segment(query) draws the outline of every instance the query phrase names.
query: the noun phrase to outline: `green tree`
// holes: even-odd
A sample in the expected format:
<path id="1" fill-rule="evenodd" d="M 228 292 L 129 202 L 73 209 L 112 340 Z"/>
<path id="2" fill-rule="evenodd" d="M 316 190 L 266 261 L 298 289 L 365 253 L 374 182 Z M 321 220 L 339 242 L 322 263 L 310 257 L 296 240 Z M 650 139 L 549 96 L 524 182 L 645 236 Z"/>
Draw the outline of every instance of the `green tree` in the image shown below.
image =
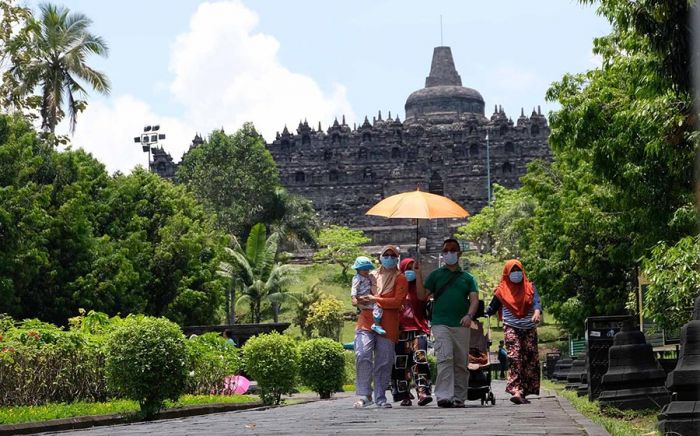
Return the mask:
<path id="1" fill-rule="evenodd" d="M 15 53 L 10 57 L 15 63 L 11 66 L 8 77 L 11 85 L 11 101 L 18 101 L 33 93 L 38 87 L 41 98 L 39 108 L 42 120 L 42 129 L 54 134 L 56 126 L 65 114 L 63 107 L 65 103 L 70 123 L 70 132 L 75 130 L 77 114 L 86 107 L 86 101 L 77 99 L 88 95 L 81 81 L 88 84 L 92 89 L 102 94 L 109 94 L 110 84 L 106 75 L 90 67 L 86 62 L 86 58 L 92 54 L 107 57 L 108 51 L 107 45 L 102 38 L 91 33 L 89 29 L 92 22 L 88 17 L 80 13 L 71 13 L 69 9 L 49 4 L 41 4 L 39 19 L 29 18 L 27 28 L 19 33 L 8 46 L 8 50 Z"/>
<path id="2" fill-rule="evenodd" d="M 331 295 L 327 295 L 319 300 L 310 307 L 308 322 L 309 326 L 317 331 L 320 337 L 326 337 L 338 341 L 340 340 L 340 334 L 344 322 L 343 317 L 343 305 L 338 299 Z"/>
<path id="3" fill-rule="evenodd" d="M 251 123 L 247 123 L 233 135 L 228 135 L 221 130 L 217 130 L 211 133 L 207 141 L 185 154 L 178 168 L 177 178 L 202 202 L 217 215 L 218 225 L 223 229 L 233 235 L 244 235 L 256 223 L 261 222 L 279 184 L 276 166 L 272 157 L 266 147 L 264 140 Z"/>
<path id="4" fill-rule="evenodd" d="M 274 191 L 264 217 L 264 222 L 270 225 L 271 231 L 279 233 L 284 249 L 293 249 L 303 245 L 315 245 L 320 225 L 319 219 L 311 201 L 300 195 L 291 194 L 284 188 L 278 186 Z"/>
<path id="5" fill-rule="evenodd" d="M 672 246 L 662 243 L 655 247 L 648 258 L 644 260 L 643 270 L 650 282 L 645 295 L 644 306 L 644 313 L 654 321 L 657 328 L 673 330 L 678 329 L 690 319 L 694 302 L 700 291 L 700 236 L 688 237 L 682 239 L 676 244 Z"/>
<path id="6" fill-rule="evenodd" d="M 327 228 L 322 229 L 319 234 L 318 243 L 320 250 L 315 253 L 314 257 L 315 261 L 330 262 L 337 264 L 342 268 L 341 275 L 346 280 L 348 276 L 347 272 L 357 256 L 366 255 L 360 245 L 370 242 L 370 238 L 366 237 L 361 230 L 355 230 L 342 226 L 332 225 Z"/>
<path id="7" fill-rule="evenodd" d="M 236 289 L 237 297 L 234 304 L 248 303 L 253 322 L 257 323 L 261 322 L 262 304 L 266 301 L 272 303 L 274 322 L 277 322 L 280 308 L 283 301 L 295 298 L 292 294 L 288 292 L 288 286 L 293 278 L 292 270 L 290 266 L 277 261 L 279 234 L 273 233 L 267 238 L 267 232 L 264 224 L 258 223 L 252 229 L 247 239 L 245 248 L 240 245 L 235 238 L 233 242 L 234 247 L 226 249 L 228 261 L 220 263 L 219 268 L 220 274 L 228 277 L 231 282 L 231 289 Z"/>

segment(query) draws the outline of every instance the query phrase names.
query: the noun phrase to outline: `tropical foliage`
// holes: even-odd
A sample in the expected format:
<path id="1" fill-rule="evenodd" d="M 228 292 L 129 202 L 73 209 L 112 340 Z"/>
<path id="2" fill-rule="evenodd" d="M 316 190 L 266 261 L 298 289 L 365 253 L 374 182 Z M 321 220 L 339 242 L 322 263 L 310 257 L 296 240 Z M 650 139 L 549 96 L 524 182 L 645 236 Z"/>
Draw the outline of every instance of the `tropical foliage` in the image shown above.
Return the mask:
<path id="1" fill-rule="evenodd" d="M 0 246 L 0 310 L 17 318 L 35 317 L 62 325 L 83 306 L 111 314 L 144 313 L 160 316 L 165 315 L 182 324 L 200 324 L 215 321 L 223 296 L 223 282 L 216 274 L 218 258 L 228 240 L 215 230 L 210 217 L 186 190 L 139 168 L 128 176 L 117 174 L 110 178 L 102 164 L 83 151 L 57 151 L 37 134 L 22 117 L 0 116 Z"/>
<path id="2" fill-rule="evenodd" d="M 10 61 L 10 67 L 4 77 L 4 89 L 7 93 L 8 102 L 19 108 L 31 106 L 31 102 L 26 98 L 38 90 L 40 99 L 35 99 L 42 119 L 42 127 L 45 131 L 54 133 L 57 125 L 67 113 L 71 133 L 75 129 L 78 113 L 86 107 L 86 101 L 79 99 L 87 97 L 87 91 L 82 83 L 86 83 L 94 90 L 102 94 L 109 94 L 110 84 L 106 75 L 90 67 L 86 61 L 90 55 L 107 56 L 108 52 L 107 44 L 102 38 L 91 33 L 88 29 L 92 23 L 88 17 L 80 13 L 72 13 L 68 8 L 43 3 L 40 7 L 40 16 L 36 18 L 30 15 L 25 15 L 23 20 L 17 24 L 24 24 L 17 33 L 5 33 L 5 49 Z"/>
<path id="3" fill-rule="evenodd" d="M 281 304 L 287 299 L 294 299 L 294 295 L 288 292 L 288 285 L 293 278 L 292 271 L 289 265 L 285 265 L 278 261 L 277 256 L 278 252 L 279 234 L 273 232 L 268 238 L 265 225 L 259 223 L 253 227 L 248 237 L 244 248 L 234 238 L 234 249 L 227 248 L 226 253 L 231 262 L 220 262 L 219 272 L 231 281 L 230 289 L 235 290 L 235 300 L 236 304 L 248 303 L 253 322 L 261 322 L 262 306 L 265 301 L 270 302 L 272 306 L 274 321 L 277 322 Z"/>

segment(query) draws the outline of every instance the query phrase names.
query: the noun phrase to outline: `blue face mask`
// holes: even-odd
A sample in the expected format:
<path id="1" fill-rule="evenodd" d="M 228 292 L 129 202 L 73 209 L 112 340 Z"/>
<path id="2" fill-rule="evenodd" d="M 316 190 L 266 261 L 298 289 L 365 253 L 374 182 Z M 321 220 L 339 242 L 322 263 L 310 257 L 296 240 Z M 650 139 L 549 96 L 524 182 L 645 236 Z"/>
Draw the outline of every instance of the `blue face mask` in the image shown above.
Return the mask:
<path id="1" fill-rule="evenodd" d="M 509 274 L 509 278 L 512 283 L 518 283 L 522 282 L 523 278 L 523 272 L 521 271 L 514 271 Z"/>
<path id="2" fill-rule="evenodd" d="M 458 263 L 458 259 L 459 257 L 457 252 L 447 252 L 443 253 L 443 258 L 444 262 L 448 265 L 454 265 Z"/>
<path id="3" fill-rule="evenodd" d="M 383 255 L 380 257 L 380 261 L 383 267 L 388 269 L 395 268 L 398 264 L 399 260 L 398 257 L 384 256 Z"/>
<path id="4" fill-rule="evenodd" d="M 406 270 L 404 274 L 406 278 L 409 282 L 412 282 L 416 280 L 416 275 L 415 271 L 411 270 Z"/>

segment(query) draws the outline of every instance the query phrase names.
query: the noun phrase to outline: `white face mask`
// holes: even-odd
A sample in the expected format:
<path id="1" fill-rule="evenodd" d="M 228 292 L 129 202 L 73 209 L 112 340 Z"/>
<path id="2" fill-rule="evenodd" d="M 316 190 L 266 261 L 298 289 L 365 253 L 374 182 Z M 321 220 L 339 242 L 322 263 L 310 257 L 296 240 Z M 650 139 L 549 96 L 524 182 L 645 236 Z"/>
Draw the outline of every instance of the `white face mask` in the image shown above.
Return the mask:
<path id="1" fill-rule="evenodd" d="M 518 283 L 522 282 L 523 278 L 523 272 L 521 271 L 514 271 L 509 274 L 509 278 L 512 283 Z"/>
<path id="2" fill-rule="evenodd" d="M 443 253 L 443 258 L 444 262 L 448 265 L 454 265 L 458 263 L 458 257 L 459 257 L 457 252 L 447 252 Z"/>

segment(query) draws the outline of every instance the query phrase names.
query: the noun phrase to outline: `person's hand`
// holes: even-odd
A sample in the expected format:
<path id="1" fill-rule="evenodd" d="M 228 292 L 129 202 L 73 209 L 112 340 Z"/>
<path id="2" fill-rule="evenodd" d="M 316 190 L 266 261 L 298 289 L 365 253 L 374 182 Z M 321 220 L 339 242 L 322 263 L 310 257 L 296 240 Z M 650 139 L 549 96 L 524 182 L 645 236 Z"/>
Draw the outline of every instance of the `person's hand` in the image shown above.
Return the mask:
<path id="1" fill-rule="evenodd" d="M 471 327 L 472 321 L 471 316 L 467 314 L 460 320 L 460 325 L 463 327 Z"/>
<path id="2" fill-rule="evenodd" d="M 539 310 L 535 310 L 535 311 L 532 317 L 532 322 L 536 323 L 534 324 L 539 324 L 541 321 L 541 313 Z"/>
<path id="3" fill-rule="evenodd" d="M 358 298 L 358 303 L 365 305 L 369 304 L 375 301 L 376 301 L 376 297 L 373 295 L 366 295 Z"/>
<path id="4" fill-rule="evenodd" d="M 413 266 L 413 270 L 416 274 L 417 278 L 419 276 L 422 276 L 422 270 L 418 261 L 414 261 Z"/>

